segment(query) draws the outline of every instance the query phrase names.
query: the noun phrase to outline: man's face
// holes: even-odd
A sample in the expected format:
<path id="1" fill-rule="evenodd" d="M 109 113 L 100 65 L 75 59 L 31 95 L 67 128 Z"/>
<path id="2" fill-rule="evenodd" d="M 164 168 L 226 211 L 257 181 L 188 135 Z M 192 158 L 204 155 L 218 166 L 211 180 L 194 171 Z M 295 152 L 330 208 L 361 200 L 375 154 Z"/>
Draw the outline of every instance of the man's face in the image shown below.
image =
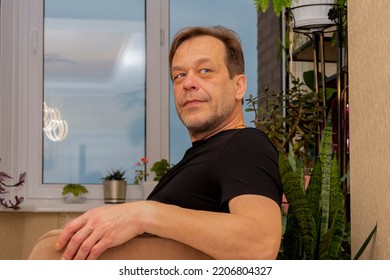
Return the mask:
<path id="1" fill-rule="evenodd" d="M 180 119 L 188 129 L 191 135 L 195 135 L 207 132 L 214 132 L 223 129 L 241 110 L 241 100 L 242 96 L 238 96 L 237 89 L 237 80 L 241 75 L 237 75 L 230 80 L 227 67 L 225 61 L 225 45 L 219 40 L 210 36 L 199 36 L 184 42 L 179 46 L 173 58 L 171 74 L 173 79 L 173 87 L 176 109 Z"/>

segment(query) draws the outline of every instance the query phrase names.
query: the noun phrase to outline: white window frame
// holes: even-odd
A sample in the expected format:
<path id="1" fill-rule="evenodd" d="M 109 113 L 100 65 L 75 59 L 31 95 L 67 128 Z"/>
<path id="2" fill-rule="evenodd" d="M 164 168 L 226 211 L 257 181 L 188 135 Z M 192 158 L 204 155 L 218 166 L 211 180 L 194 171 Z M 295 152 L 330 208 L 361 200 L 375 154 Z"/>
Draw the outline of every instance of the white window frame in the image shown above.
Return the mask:
<path id="1" fill-rule="evenodd" d="M 22 190 L 25 200 L 22 205 L 28 205 L 27 211 L 70 211 L 71 207 L 59 202 L 61 195 L 63 184 L 42 184 L 42 130 L 43 76 L 43 0 L 1 0 L 0 61 L 0 125 L 1 137 L 0 142 L 1 170 L 7 170 L 16 177 L 21 171 L 27 171 L 27 178 Z M 169 41 L 169 0 L 146 0 L 146 151 L 146 155 L 151 163 L 162 158 L 169 159 L 169 68 L 168 63 Z M 84 207 L 93 207 L 97 204 L 103 203 L 101 185 L 89 185 L 88 199 L 95 204 Z M 140 189 L 135 187 L 128 187 L 128 200 L 137 200 L 142 198 Z"/>

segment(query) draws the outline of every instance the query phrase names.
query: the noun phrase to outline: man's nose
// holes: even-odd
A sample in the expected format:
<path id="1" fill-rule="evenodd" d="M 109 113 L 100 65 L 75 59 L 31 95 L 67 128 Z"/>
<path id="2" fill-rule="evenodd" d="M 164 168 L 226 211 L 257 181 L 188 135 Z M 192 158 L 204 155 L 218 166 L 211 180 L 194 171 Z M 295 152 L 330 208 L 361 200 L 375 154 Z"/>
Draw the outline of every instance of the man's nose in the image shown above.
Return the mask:
<path id="1" fill-rule="evenodd" d="M 196 90 L 198 87 L 198 82 L 196 77 L 192 71 L 188 72 L 183 83 L 184 90 L 187 91 Z"/>

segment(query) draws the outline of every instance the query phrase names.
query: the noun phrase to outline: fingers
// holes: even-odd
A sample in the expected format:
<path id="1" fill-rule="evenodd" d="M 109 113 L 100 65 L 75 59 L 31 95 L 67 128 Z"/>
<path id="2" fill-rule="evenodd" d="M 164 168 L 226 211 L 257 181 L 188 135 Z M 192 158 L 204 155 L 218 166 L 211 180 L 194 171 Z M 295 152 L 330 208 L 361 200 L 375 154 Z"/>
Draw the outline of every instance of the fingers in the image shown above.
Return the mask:
<path id="1" fill-rule="evenodd" d="M 75 233 L 76 232 L 84 226 L 86 222 L 86 220 L 80 217 L 79 219 L 76 219 L 66 225 L 63 231 L 62 231 L 55 244 L 55 250 L 60 251 L 63 249 Z"/>
<path id="2" fill-rule="evenodd" d="M 131 210 L 131 204 L 126 205 L 95 208 L 88 211 L 79 217 L 67 224 L 57 240 L 54 248 L 59 251 L 64 250 L 62 257 L 64 259 L 97 259 L 106 249 L 119 245 L 132 238 L 143 231 L 139 228 L 137 220 L 138 215 Z M 125 226 L 129 224 L 135 225 L 131 227 Z M 119 212 L 117 207 L 120 207 Z"/>
<path id="3" fill-rule="evenodd" d="M 93 229 L 87 226 L 85 226 L 74 234 L 71 238 L 61 258 L 66 260 L 73 259 L 79 260 L 87 258 L 91 249 L 96 243 L 100 238 L 93 230 Z"/>
<path id="4" fill-rule="evenodd" d="M 92 230 L 84 231 L 80 231 L 72 237 L 61 259 L 68 260 L 66 259 L 83 260 L 87 259 L 90 260 L 96 260 L 108 247 L 107 241 L 104 236 Z"/>
<path id="5" fill-rule="evenodd" d="M 89 256 L 88 254 L 87 260 L 96 260 L 107 248 L 108 247 L 104 245 L 103 239 L 102 239 L 97 243 L 94 245 L 90 251 Z"/>
<path id="6" fill-rule="evenodd" d="M 106 242 L 102 241 L 107 239 L 103 238 L 106 231 L 101 229 L 105 228 L 100 224 L 100 229 L 96 229 L 96 223 L 86 218 L 85 221 L 74 221 L 68 224 L 63 231 L 57 241 L 55 248 L 58 250 L 62 250 L 66 246 L 65 250 L 62 256 L 62 260 L 68 260 L 72 259 L 76 260 L 93 259 L 97 259 L 107 248 Z M 85 222 L 88 220 L 90 222 Z"/>

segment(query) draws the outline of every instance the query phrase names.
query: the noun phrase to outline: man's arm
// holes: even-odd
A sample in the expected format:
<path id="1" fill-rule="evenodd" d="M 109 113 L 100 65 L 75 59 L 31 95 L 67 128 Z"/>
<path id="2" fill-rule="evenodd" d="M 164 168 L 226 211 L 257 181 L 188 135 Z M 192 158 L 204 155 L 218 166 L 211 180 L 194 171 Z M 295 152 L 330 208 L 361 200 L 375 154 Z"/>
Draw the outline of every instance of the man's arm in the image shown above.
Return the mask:
<path id="1" fill-rule="evenodd" d="M 276 258 L 279 248 L 281 239 L 281 214 L 279 206 L 272 200 L 263 196 L 253 195 L 241 195 L 231 200 L 229 204 L 231 214 L 189 210 L 181 208 L 170 211 L 171 206 L 167 205 L 166 211 L 159 212 L 150 225 L 150 229 L 155 230 L 161 237 L 171 238 L 196 248 L 217 259 L 272 259 Z M 156 225 L 153 222 L 158 221 Z"/>
<path id="2" fill-rule="evenodd" d="M 281 237 L 281 218 L 279 206 L 271 199 L 256 195 L 242 195 L 232 199 L 229 203 L 230 214 L 185 209 L 175 206 L 152 201 L 143 201 L 93 209 L 68 224 L 59 238 L 56 248 L 61 249 L 70 241 L 63 255 L 65 259 L 96 259 L 108 248 L 117 246 L 136 236 L 145 232 L 181 242 L 197 249 L 217 259 L 275 259 L 279 249 Z"/>

